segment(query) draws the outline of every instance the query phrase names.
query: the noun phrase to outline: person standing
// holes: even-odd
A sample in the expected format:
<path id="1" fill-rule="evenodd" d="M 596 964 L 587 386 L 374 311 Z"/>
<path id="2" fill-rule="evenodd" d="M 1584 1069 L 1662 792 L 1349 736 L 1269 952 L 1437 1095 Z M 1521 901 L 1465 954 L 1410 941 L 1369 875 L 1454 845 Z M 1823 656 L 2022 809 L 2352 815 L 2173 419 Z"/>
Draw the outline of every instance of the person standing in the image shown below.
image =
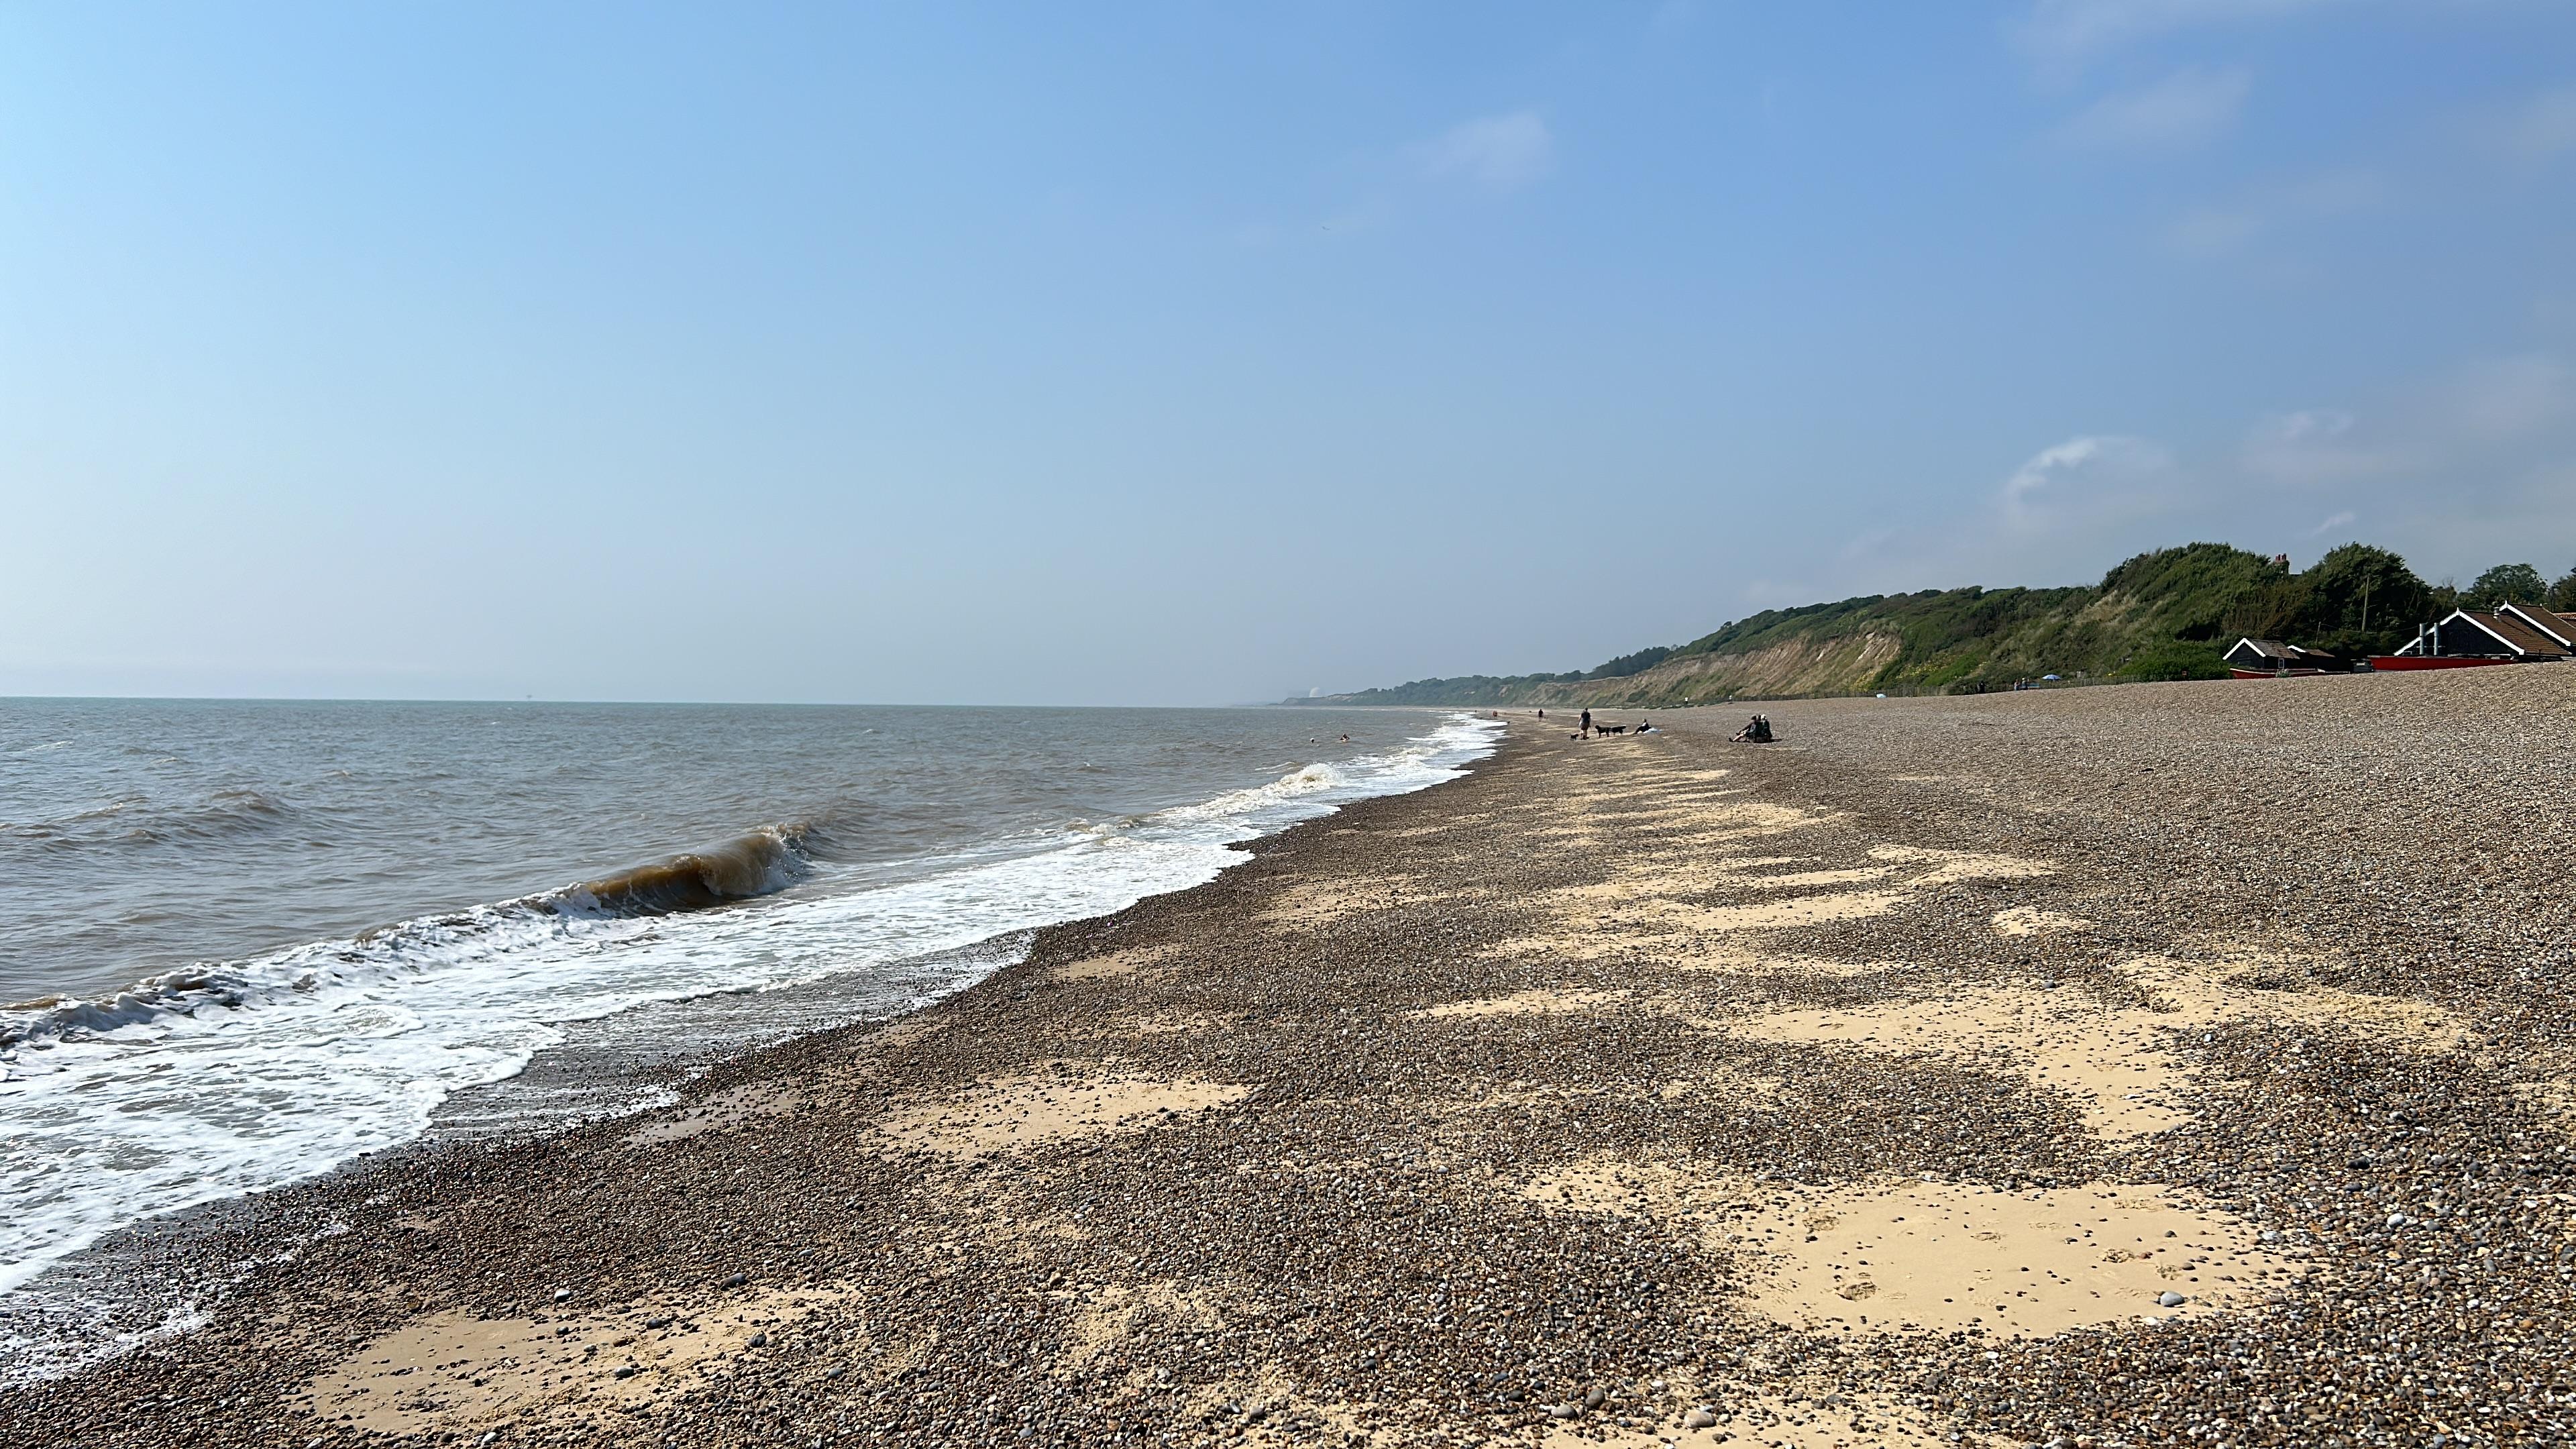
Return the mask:
<path id="1" fill-rule="evenodd" d="M 1591 713 L 1587 707 L 1582 711 L 1580 719 L 1580 733 L 1588 736 L 1592 729 L 1592 718 Z"/>

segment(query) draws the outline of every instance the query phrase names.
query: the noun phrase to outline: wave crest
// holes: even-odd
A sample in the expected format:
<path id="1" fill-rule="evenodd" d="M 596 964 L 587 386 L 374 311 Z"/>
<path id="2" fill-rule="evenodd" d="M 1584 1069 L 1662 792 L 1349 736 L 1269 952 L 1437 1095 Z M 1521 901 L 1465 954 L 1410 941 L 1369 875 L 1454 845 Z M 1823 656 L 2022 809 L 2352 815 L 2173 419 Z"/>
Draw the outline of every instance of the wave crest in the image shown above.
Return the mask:
<path id="1" fill-rule="evenodd" d="M 51 997 L 0 1006 L 0 1050 L 32 1041 L 101 1035 L 123 1028 L 305 996 L 339 986 L 363 986 L 457 961 L 500 954 L 598 922 L 701 910 L 776 893 L 809 876 L 814 868 L 805 843 L 817 833 L 802 825 L 767 826 L 711 847 L 537 895 L 392 923 L 348 939 L 303 945 L 252 961 L 197 964 L 146 978 L 125 990 L 94 999 Z"/>
<path id="2" fill-rule="evenodd" d="M 806 829 L 792 825 L 762 828 L 706 850 L 686 853 L 572 886 L 555 898 L 572 909 L 628 915 L 657 915 L 709 908 L 778 892 L 809 876 L 814 865 L 805 848 Z"/>

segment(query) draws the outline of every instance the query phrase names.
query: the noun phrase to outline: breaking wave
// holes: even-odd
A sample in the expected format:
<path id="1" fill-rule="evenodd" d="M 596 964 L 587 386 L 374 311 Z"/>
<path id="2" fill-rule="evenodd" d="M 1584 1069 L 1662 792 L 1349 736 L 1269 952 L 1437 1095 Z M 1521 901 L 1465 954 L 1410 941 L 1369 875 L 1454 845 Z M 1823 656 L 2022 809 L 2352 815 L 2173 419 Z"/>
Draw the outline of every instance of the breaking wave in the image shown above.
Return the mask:
<path id="1" fill-rule="evenodd" d="M 393 923 L 342 941 L 309 944 L 251 962 L 204 962 L 146 978 L 120 993 L 91 1001 L 53 997 L 0 1006 L 0 1050 L 37 1040 L 109 1033 L 165 1016 L 186 1017 L 301 999 L 336 988 L 367 987 L 433 968 L 461 965 L 578 933 L 586 923 L 662 916 L 727 906 L 786 890 L 814 873 L 809 844 L 820 836 L 811 826 L 766 826 L 720 844 L 527 897 Z"/>
<path id="2" fill-rule="evenodd" d="M 770 825 L 705 850 L 678 855 L 567 888 L 557 898 L 565 908 L 644 916 L 705 909 L 776 893 L 810 876 L 815 862 L 806 850 L 806 827 Z"/>

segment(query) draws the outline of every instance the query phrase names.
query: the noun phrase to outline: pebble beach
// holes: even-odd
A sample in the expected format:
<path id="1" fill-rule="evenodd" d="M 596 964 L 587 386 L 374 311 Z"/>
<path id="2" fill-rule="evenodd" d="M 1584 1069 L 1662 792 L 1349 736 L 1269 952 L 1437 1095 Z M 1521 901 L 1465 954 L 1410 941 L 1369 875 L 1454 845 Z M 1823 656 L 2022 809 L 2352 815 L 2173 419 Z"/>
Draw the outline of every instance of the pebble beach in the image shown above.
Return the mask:
<path id="1" fill-rule="evenodd" d="M 528 1138 L 430 1140 L 131 1248 L 143 1271 L 201 1285 L 195 1323 L 65 1377 L 0 1388 L 0 1444 L 33 1445 L 1716 1445 L 1747 1446 L 2544 1445 L 2576 1439 L 2576 1247 L 2567 1151 L 2576 1112 L 2576 899 L 2562 855 L 2576 832 L 2576 667 L 2534 667 L 1765 706 L 1780 743 L 1729 744 L 1746 708 L 1657 713 L 1654 733 L 1575 740 L 1569 721 L 1518 714 L 1498 752 L 1461 779 L 1289 828 L 1212 883 L 1039 934 L 1028 958 L 917 1014 L 799 1037 L 695 1075 L 676 1104 Z"/>

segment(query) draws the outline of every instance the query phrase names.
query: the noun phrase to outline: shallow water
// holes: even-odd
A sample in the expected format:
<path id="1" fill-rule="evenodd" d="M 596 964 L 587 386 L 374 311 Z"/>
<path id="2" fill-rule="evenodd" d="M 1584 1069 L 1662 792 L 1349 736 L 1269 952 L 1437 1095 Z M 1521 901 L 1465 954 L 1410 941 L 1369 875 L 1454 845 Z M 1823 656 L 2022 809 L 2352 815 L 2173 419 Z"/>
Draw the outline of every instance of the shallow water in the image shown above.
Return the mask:
<path id="1" fill-rule="evenodd" d="M 1494 727 L 1442 712 L 1091 710 L 80 701 L 0 701 L 0 868 L 12 889 L 1 945 L 0 1063 L 0 1289 L 18 1285 L 103 1232 L 159 1212 L 277 1185 L 419 1135 L 452 1093 L 511 1076 L 573 1024 L 679 1000 L 848 977 L 833 1009 L 859 1015 L 902 1009 L 1001 965 L 1007 950 L 966 948 L 1210 879 L 1241 841 L 1354 799 L 1435 784 L 1487 750 Z M 684 1031 L 704 1013 L 644 1011 L 637 1029 Z"/>

